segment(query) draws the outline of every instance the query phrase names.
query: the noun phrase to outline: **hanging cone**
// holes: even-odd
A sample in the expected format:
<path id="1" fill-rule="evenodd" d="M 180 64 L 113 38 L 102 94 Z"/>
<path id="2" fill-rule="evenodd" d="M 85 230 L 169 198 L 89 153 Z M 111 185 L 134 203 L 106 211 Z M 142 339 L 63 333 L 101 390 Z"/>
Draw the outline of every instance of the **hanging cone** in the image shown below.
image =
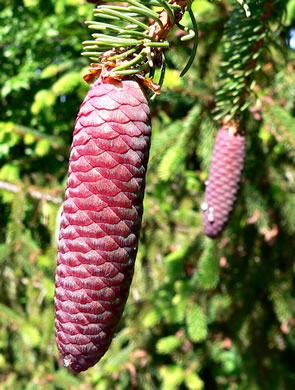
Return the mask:
<path id="1" fill-rule="evenodd" d="M 67 186 L 63 210 L 58 250 L 58 259 L 56 273 L 55 306 L 56 340 L 59 350 L 64 359 L 64 364 L 77 373 L 92 366 L 105 354 L 117 329 L 128 295 L 133 274 L 142 217 L 145 180 L 149 152 L 151 131 L 149 107 L 144 93 L 136 81 L 127 80 L 105 83 L 100 77 L 91 87 L 81 106 L 76 123 L 71 151 Z"/>
<path id="2" fill-rule="evenodd" d="M 214 238 L 220 235 L 227 224 L 235 203 L 240 183 L 241 175 L 244 163 L 246 148 L 246 140 L 245 136 L 238 134 L 233 135 L 222 127 L 218 132 L 215 142 L 208 181 L 205 192 L 205 200 L 201 207 L 203 211 L 203 224 L 204 230 L 207 236 Z"/>

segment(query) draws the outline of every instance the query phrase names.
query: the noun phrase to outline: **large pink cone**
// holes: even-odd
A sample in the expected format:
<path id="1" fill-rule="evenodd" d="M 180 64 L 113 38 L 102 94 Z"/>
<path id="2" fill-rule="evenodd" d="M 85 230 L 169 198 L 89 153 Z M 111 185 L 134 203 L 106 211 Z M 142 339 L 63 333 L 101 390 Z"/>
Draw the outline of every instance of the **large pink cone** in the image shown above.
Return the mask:
<path id="1" fill-rule="evenodd" d="M 205 200 L 202 205 L 203 213 L 203 225 L 206 235 L 212 238 L 219 236 L 222 232 L 227 224 L 235 203 L 240 184 L 241 174 L 243 168 L 246 148 L 246 138 L 241 135 L 231 135 L 228 131 L 221 128 L 218 132 L 215 143 L 208 181 L 205 192 Z"/>
<path id="2" fill-rule="evenodd" d="M 133 274 L 142 217 L 145 180 L 150 143 L 151 130 L 149 109 L 145 95 L 136 81 L 125 80 L 118 84 L 105 83 L 99 78 L 91 87 L 80 109 L 76 123 L 70 157 L 68 180 L 62 217 L 61 230 L 59 240 L 55 296 L 55 315 L 57 344 L 66 365 L 76 372 L 85 370 L 96 363 L 106 352 L 117 329 L 128 295 Z"/>

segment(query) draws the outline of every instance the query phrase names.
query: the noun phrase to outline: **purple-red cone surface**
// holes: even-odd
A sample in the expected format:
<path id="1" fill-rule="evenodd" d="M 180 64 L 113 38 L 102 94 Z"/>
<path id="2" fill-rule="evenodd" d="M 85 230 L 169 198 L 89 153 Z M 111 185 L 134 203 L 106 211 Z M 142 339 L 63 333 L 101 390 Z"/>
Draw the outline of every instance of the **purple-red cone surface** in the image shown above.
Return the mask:
<path id="1" fill-rule="evenodd" d="M 151 132 L 149 107 L 145 95 L 136 81 L 124 80 L 115 84 L 103 82 L 100 77 L 91 87 L 80 109 L 76 123 L 70 157 L 68 180 L 64 204 L 59 241 L 55 296 L 55 315 L 57 344 L 66 365 L 76 372 L 80 372 L 94 365 L 106 352 L 115 333 L 126 302 L 133 273 L 143 210 L 144 191 Z"/>
<path id="2" fill-rule="evenodd" d="M 202 205 L 203 213 L 203 226 L 207 236 L 214 238 L 221 234 L 228 221 L 236 199 L 240 184 L 241 174 L 243 168 L 246 148 L 246 137 L 238 134 L 232 135 L 226 130 L 221 128 L 218 132 L 215 142 L 208 180 L 205 192 L 205 200 Z"/>

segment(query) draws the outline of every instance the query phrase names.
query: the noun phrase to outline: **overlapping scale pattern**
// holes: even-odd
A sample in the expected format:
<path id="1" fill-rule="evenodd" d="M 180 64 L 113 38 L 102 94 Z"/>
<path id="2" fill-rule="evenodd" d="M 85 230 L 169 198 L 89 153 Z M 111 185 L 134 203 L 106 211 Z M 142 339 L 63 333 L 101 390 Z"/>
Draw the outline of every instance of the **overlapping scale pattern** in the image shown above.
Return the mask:
<path id="1" fill-rule="evenodd" d="M 246 140 L 245 136 L 237 134 L 233 135 L 226 130 L 221 128 L 218 132 L 215 142 L 208 180 L 205 192 L 205 200 L 202 205 L 203 213 L 203 224 L 204 230 L 207 236 L 214 238 L 220 235 L 224 229 L 228 221 L 236 199 L 239 188 L 242 170 L 244 163 L 246 148 Z"/>
<path id="2" fill-rule="evenodd" d="M 115 333 L 126 302 L 133 273 L 143 210 L 143 200 L 151 132 L 149 107 L 143 91 L 136 81 L 126 80 L 116 84 L 104 82 L 99 78 L 91 87 L 81 107 L 76 122 L 70 158 L 68 180 L 62 216 L 56 273 L 55 308 L 56 336 L 58 347 L 64 359 L 65 365 L 75 372 L 80 372 L 92 366 L 101 358 L 108 348 Z"/>

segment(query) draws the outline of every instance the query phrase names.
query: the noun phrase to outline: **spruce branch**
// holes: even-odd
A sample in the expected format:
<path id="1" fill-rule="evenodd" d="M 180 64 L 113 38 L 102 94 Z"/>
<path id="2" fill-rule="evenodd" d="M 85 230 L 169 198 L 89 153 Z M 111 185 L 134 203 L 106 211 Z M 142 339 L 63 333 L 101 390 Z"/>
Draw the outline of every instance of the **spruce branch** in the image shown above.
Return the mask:
<path id="1" fill-rule="evenodd" d="M 224 126 L 231 126 L 238 128 L 242 113 L 248 108 L 251 103 L 249 97 L 256 83 L 255 78 L 256 72 L 261 69 L 262 65 L 261 59 L 263 51 L 266 49 L 271 34 L 270 23 L 280 21 L 284 10 L 286 1 L 282 2 L 277 0 L 264 0 L 258 3 L 256 0 L 251 0 L 248 2 L 252 17 L 248 18 L 243 9 L 237 6 L 232 10 L 229 19 L 225 36 L 223 55 L 219 75 L 219 85 L 216 95 L 216 106 L 214 110 L 216 120 L 222 120 Z"/>
<path id="2" fill-rule="evenodd" d="M 98 76 L 120 80 L 126 76 L 135 76 L 146 86 L 158 94 L 164 79 L 165 69 L 165 61 L 164 50 L 169 49 L 168 35 L 173 27 L 177 26 L 188 34 L 180 38 L 183 41 L 195 39 L 189 60 L 180 74 L 181 78 L 190 68 L 196 55 L 198 44 L 198 26 L 191 8 L 192 0 L 145 0 L 141 1 L 133 0 L 127 0 L 123 3 L 118 0 L 111 0 L 106 3 L 102 2 L 94 10 L 94 15 L 98 20 L 85 22 L 89 29 L 96 31 L 92 35 L 93 39 L 84 41 L 84 50 L 82 54 L 94 61 L 90 73 L 83 78 L 88 82 L 92 82 Z M 185 12 L 188 12 L 193 27 L 191 31 L 185 27 L 181 26 L 180 22 Z M 244 0 L 236 0 L 247 17 L 250 15 L 249 7 Z M 155 68 L 160 68 L 160 73 L 158 84 L 154 83 Z M 154 7 L 162 9 L 157 13 Z"/>

